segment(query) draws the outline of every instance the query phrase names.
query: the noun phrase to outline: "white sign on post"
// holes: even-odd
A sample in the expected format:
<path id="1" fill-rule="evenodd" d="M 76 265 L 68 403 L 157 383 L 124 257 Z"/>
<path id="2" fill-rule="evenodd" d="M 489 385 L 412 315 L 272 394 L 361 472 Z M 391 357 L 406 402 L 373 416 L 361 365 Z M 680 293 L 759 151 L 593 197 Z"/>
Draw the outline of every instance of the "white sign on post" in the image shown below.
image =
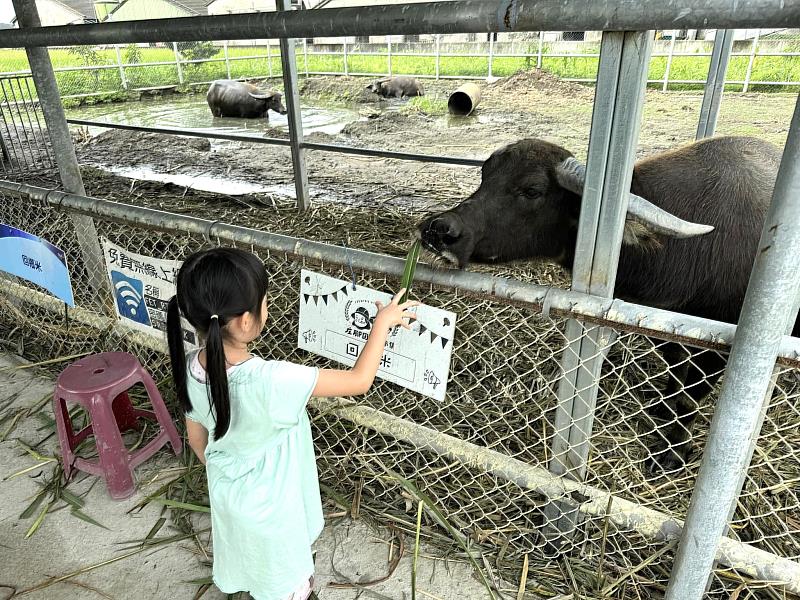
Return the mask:
<path id="1" fill-rule="evenodd" d="M 350 282 L 305 270 L 301 273 L 298 347 L 352 367 L 366 343 L 377 311 L 376 300 L 388 304 L 392 297 L 388 294 L 360 286 L 355 286 Z M 456 318 L 454 313 L 424 305 L 413 308 L 418 318 L 411 322 L 411 330 L 399 327 L 390 332 L 377 374 L 377 376 L 437 400 L 444 400 L 449 372 Z"/>
<path id="2" fill-rule="evenodd" d="M 180 261 L 159 259 L 130 252 L 106 239 L 101 239 L 107 272 L 114 294 L 116 307 L 119 318 L 127 325 L 135 329 L 162 339 L 166 330 L 167 301 L 175 294 L 175 279 L 182 262 Z M 188 322 L 182 319 L 184 340 L 193 346 L 197 344 L 196 334 Z"/>

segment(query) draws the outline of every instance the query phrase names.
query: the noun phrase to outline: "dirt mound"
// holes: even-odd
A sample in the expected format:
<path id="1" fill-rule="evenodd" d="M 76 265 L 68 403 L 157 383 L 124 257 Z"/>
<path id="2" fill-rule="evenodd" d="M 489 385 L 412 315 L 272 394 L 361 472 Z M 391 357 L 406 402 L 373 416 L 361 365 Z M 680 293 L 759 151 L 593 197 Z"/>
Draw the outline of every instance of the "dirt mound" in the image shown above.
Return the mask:
<path id="1" fill-rule="evenodd" d="M 500 92 L 545 91 L 563 95 L 578 95 L 582 97 L 592 97 L 593 89 L 575 82 L 566 81 L 542 69 L 529 70 L 519 71 L 513 75 L 499 80 L 489 85 L 487 90 Z"/>
<path id="2" fill-rule="evenodd" d="M 303 97 L 312 98 L 333 98 L 341 100 L 363 103 L 376 103 L 382 100 L 378 95 L 371 92 L 365 88 L 371 79 L 360 77 L 311 77 L 304 79 L 300 85 L 300 93 Z"/>
<path id="3" fill-rule="evenodd" d="M 78 157 L 90 163 L 102 157 L 112 156 L 122 164 L 133 165 L 160 162 L 160 157 L 167 148 L 171 161 L 186 163 L 203 162 L 211 149 L 210 140 L 204 138 L 182 137 L 177 141 L 175 136 L 155 133 L 123 130 L 108 130 L 90 139 L 78 148 Z"/>

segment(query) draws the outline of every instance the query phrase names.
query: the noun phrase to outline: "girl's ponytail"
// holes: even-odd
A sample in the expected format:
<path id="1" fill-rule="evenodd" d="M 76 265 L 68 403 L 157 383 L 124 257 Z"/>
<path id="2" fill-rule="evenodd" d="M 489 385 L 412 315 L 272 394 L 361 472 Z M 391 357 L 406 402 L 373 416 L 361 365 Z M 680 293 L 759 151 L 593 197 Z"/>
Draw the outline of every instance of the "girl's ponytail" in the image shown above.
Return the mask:
<path id="1" fill-rule="evenodd" d="M 192 406 L 188 396 L 187 387 L 187 370 L 183 336 L 177 295 L 169 299 L 167 315 L 167 336 L 172 369 L 174 383 L 176 388 L 178 400 L 184 412 L 192 411 Z"/>
<path id="2" fill-rule="evenodd" d="M 225 323 L 221 322 L 221 317 L 215 314 L 211 316 L 206 343 L 206 360 L 207 384 L 214 409 L 215 418 L 214 439 L 217 440 L 223 437 L 229 428 L 230 420 L 230 401 L 222 332 L 222 328 Z"/>

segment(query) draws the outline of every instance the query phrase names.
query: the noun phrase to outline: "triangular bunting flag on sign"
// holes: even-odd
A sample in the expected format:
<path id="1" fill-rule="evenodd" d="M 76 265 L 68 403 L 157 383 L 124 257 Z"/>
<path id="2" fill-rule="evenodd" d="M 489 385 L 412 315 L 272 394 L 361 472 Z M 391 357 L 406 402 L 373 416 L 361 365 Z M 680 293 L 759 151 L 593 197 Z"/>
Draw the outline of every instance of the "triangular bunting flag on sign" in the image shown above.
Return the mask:
<path id="1" fill-rule="evenodd" d="M 343 295 L 348 295 L 347 289 L 347 285 L 346 285 L 340 290 L 345 294 Z"/>
<path id="2" fill-rule="evenodd" d="M 308 302 L 310 295 L 308 294 L 303 294 L 305 302 L 308 303 Z"/>
<path id="3" fill-rule="evenodd" d="M 332 294 L 334 301 L 338 301 L 338 291 L 334 292 Z"/>
<path id="4" fill-rule="evenodd" d="M 419 335 L 421 336 L 427 330 L 425 326 L 424 325 L 420 323 L 419 328 Z"/>
<path id="5" fill-rule="evenodd" d="M 433 343 L 436 339 L 439 336 L 432 331 L 430 333 L 431 339 L 431 343 Z"/>
<path id="6" fill-rule="evenodd" d="M 327 301 L 328 295 L 326 294 L 321 296 L 325 305 L 327 305 Z"/>
<path id="7" fill-rule="evenodd" d="M 316 296 L 312 296 L 313 300 L 314 300 L 314 304 L 317 305 L 318 303 L 318 298 L 320 297 Z"/>

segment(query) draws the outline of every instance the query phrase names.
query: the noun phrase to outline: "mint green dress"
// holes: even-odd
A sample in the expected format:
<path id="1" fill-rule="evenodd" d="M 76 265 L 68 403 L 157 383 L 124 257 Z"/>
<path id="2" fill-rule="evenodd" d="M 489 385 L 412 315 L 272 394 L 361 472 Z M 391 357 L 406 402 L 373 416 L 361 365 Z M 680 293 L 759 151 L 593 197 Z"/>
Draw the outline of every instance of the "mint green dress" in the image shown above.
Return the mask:
<path id="1" fill-rule="evenodd" d="M 283 600 L 301 586 L 313 573 L 311 546 L 324 527 L 315 455 L 306 404 L 316 384 L 319 369 L 286 362 L 268 361 L 253 357 L 228 370 L 231 405 L 231 422 L 228 432 L 219 440 L 213 440 L 214 418 L 202 368 L 195 352 L 189 358 L 188 394 L 193 408 L 186 416 L 209 430 L 209 440 L 205 453 L 211 512 L 213 551 L 213 580 L 222 593 L 248 592 L 257 600 Z"/>

